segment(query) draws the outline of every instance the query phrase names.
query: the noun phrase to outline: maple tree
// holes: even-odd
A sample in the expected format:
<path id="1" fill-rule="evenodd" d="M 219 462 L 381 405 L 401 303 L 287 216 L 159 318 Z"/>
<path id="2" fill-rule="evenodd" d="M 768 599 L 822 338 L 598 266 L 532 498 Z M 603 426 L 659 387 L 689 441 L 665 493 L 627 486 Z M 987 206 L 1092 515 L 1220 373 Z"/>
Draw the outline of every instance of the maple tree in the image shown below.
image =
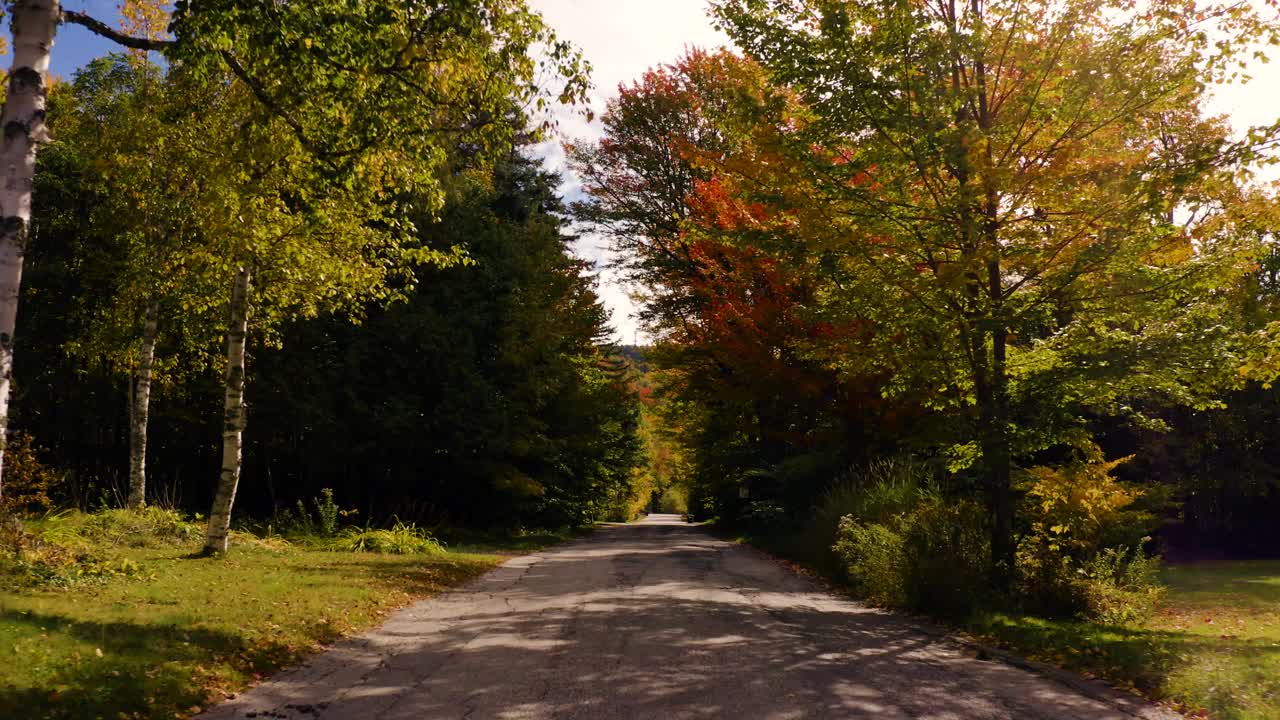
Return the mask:
<path id="1" fill-rule="evenodd" d="M 1223 122 L 1203 117 L 1205 83 L 1226 78 L 1254 41 L 1276 41 L 1280 26 L 1243 4 L 1154 3 L 1141 9 L 1124 2 L 937 2 L 883 4 L 826 0 L 795 2 L 720 0 L 714 11 L 722 28 L 777 81 L 796 92 L 813 117 L 790 132 L 791 158 L 806 168 L 828 223 L 809 245 L 810 252 L 830 253 L 843 280 L 829 299 L 872 321 L 886 341 L 860 349 L 910 373 L 897 376 L 891 388 L 940 387 L 935 403 L 972 417 L 973 439 L 951 447 L 955 468 L 977 461 L 984 470 L 994 566 L 1007 578 L 1014 562 L 1012 469 L 1018 456 L 1068 440 L 1083 406 L 1121 411 L 1136 390 L 1203 404 L 1217 368 L 1208 349 L 1227 342 L 1214 290 L 1250 267 L 1252 238 L 1233 232 L 1223 213 L 1247 189 L 1249 168 L 1275 142 L 1280 126 L 1257 127 L 1235 140 Z M 1033 406 L 1045 414 L 1033 420 L 1023 415 Z"/>
<path id="2" fill-rule="evenodd" d="M 640 318 L 660 342 L 653 355 L 664 376 L 663 416 L 683 430 L 674 433 L 683 443 L 697 446 L 697 472 L 708 492 L 737 497 L 736 476 L 749 467 L 781 463 L 797 453 L 831 453 L 846 435 L 863 435 L 870 419 L 852 382 L 841 382 L 805 354 L 815 338 L 833 332 L 831 324 L 812 317 L 816 269 L 783 263 L 745 239 L 768 225 L 783 233 L 791 221 L 775 213 L 776 201 L 745 201 L 731 174 L 770 153 L 771 127 L 789 122 L 788 115 L 796 110 L 788 95 L 769 85 L 759 67 L 729 52 L 692 50 L 673 64 L 654 68 L 635 83 L 622 87 L 603 117 L 605 136 L 597 143 L 570 145 L 569 155 L 590 199 L 575 206 L 576 216 L 612 239 L 622 271 L 646 299 Z M 778 163 L 764 171 L 789 192 L 804 194 L 803 184 L 786 185 L 788 166 Z"/>

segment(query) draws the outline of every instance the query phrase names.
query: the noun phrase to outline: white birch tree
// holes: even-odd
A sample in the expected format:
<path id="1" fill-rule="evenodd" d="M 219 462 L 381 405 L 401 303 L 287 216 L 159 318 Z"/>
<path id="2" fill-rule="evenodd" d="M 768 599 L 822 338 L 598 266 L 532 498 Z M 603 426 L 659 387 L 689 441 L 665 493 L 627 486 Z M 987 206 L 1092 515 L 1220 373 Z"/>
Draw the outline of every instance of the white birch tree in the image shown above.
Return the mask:
<path id="1" fill-rule="evenodd" d="M 193 213 L 179 173 L 185 172 L 165 117 L 189 98 L 177 97 L 162 68 L 149 62 L 145 55 L 117 56 L 96 60 L 76 75 L 71 102 L 52 119 L 57 142 L 88 151 L 86 182 L 97 188 L 100 199 L 91 212 L 94 227 L 116 240 L 83 260 L 96 266 L 92 275 L 110 292 L 111 301 L 83 319 L 83 331 L 65 341 L 69 354 L 127 376 L 129 416 L 128 506 L 141 506 L 146 500 L 146 448 L 152 383 L 176 366 L 156 356 L 162 326 L 171 328 L 170 339 L 189 340 L 191 334 L 177 331 L 199 324 L 206 319 L 179 308 L 191 308 L 200 286 L 186 269 L 184 257 L 195 239 Z"/>
<path id="2" fill-rule="evenodd" d="M 387 299 L 411 286 L 413 265 L 421 263 L 449 264 L 463 259 L 460 247 L 441 251 L 418 246 L 413 226 L 405 218 L 438 210 L 436 196 L 405 192 L 405 177 L 424 174 L 424 164 L 436 162 L 391 148 L 366 153 L 344 182 L 334 182 L 330 166 L 314 163 L 312 154 L 284 119 L 263 109 L 246 85 L 229 74 L 223 82 L 201 84 L 202 100 L 174 126 L 176 172 L 187 180 L 183 194 L 194 206 L 200 240 L 183 252 L 184 271 L 198 287 L 222 287 L 225 338 L 222 461 L 206 535 L 206 554 L 226 552 L 235 497 L 239 489 L 243 440 L 249 414 L 246 389 L 250 375 L 247 349 L 252 341 L 274 343 L 283 322 L 327 312 L 358 312 L 369 300 Z"/>

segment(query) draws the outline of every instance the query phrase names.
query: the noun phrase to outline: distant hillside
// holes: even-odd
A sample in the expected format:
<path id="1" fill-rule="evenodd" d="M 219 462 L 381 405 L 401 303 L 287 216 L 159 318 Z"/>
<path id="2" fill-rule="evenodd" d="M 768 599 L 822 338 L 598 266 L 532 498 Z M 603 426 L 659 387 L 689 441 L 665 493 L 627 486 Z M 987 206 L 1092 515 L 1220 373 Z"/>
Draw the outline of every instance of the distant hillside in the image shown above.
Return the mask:
<path id="1" fill-rule="evenodd" d="M 617 345 L 618 353 L 629 360 L 641 374 L 648 374 L 650 370 L 648 359 L 649 346 L 641 345 Z"/>

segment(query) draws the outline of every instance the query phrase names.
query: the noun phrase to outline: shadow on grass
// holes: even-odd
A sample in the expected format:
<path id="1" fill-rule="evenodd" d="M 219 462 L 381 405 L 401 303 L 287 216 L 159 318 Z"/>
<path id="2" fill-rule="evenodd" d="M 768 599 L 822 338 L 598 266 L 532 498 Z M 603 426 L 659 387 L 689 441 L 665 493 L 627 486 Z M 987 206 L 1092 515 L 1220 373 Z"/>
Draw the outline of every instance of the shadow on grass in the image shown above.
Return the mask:
<path id="1" fill-rule="evenodd" d="M 89 644 L 103 653 L 83 656 L 74 653 L 60 659 L 63 665 L 53 672 L 50 686 L 28 687 L 0 687 L 0 718 L 92 718 L 105 717 L 172 718 L 175 712 L 203 704 L 210 685 L 219 679 L 205 665 L 222 665 L 222 670 L 246 676 L 269 671 L 297 661 L 302 653 L 296 648 L 269 641 L 250 642 L 240 635 L 200 628 L 152 625 L 123 622 L 91 622 L 57 614 L 7 611 L 0 612 L 0 624 L 26 627 L 37 637 L 61 635 Z"/>
<path id="2" fill-rule="evenodd" d="M 382 555 L 355 553 L 335 553 L 328 562 L 314 564 L 298 570 L 305 575 L 300 581 L 315 586 L 327 586 L 336 582 L 367 583 L 371 581 L 384 589 L 400 592 L 415 597 L 428 596 L 460 585 L 481 575 L 494 567 L 501 558 L 470 557 L 453 555 L 440 556 Z"/>
<path id="3" fill-rule="evenodd" d="M 1234 610 L 1250 610 L 1280 614 L 1280 560 L 1245 560 L 1241 561 L 1216 561 L 1171 565 L 1165 568 L 1163 578 L 1176 598 L 1176 604 L 1190 608 L 1203 607 L 1229 607 Z"/>
<path id="4" fill-rule="evenodd" d="M 395 556 L 357 553 L 298 552 L 274 553 L 243 549 L 221 558 L 159 553 L 155 561 L 174 563 L 179 581 L 155 580 L 139 584 L 126 613 L 158 611 L 138 617 L 85 619 L 72 606 L 35 610 L 0 609 L 0 636 L 14 636 L 14 653 L 0 660 L 29 663 L 0 674 L 0 718 L 171 718 L 254 678 L 300 662 L 316 647 L 373 622 L 381 612 L 412 598 L 438 592 L 484 573 L 495 559 L 448 556 Z M 207 608 L 214 616 L 240 613 L 238 622 L 218 628 L 200 624 L 205 610 L 187 587 L 209 583 L 229 604 Z M 76 604 L 112 602 L 93 592 L 72 596 Z M 328 589 L 370 588 L 373 595 L 338 594 Z M 359 616 L 355 619 L 329 606 L 335 601 Z M 287 619 L 275 603 L 282 600 L 291 602 Z"/>
<path id="5" fill-rule="evenodd" d="M 994 614 L 971 624 L 968 629 L 1001 645 L 1041 660 L 1137 689 L 1153 699 L 1174 699 L 1190 710 L 1210 709 L 1216 718 L 1253 717 L 1258 694 L 1276 693 L 1280 687 L 1264 688 L 1267 667 L 1280 666 L 1280 647 L 1268 639 L 1247 639 L 1169 630 L 1109 627 L 1076 620 L 1048 620 L 1030 617 Z M 1208 693 L 1195 689 L 1197 677 L 1207 665 L 1223 673 L 1211 682 Z M 1186 686 L 1190 674 L 1193 687 Z"/>
<path id="6" fill-rule="evenodd" d="M 0 610 L 0 632 L 9 627 L 17 641 L 12 658 L 30 663 L 26 672 L 8 673 L 11 685 L 0 685 L 0 718 L 172 718 L 220 697 L 218 690 L 238 687 L 251 678 L 264 676 L 302 661 L 316 645 L 331 642 L 348 630 L 359 629 L 345 624 L 289 623 L 289 627 L 273 630 L 266 607 L 247 618 L 242 629 L 211 628 L 185 622 L 157 623 L 81 618 L 73 611 Z M 586 532 L 549 532 L 514 535 L 470 534 L 468 544 L 446 556 L 300 551 L 273 552 L 244 548 L 215 557 L 185 551 L 155 554 L 155 562 L 171 562 L 188 584 L 213 580 L 226 583 L 224 573 L 243 581 L 262 582 L 263 575 L 248 576 L 245 569 L 269 558 L 269 574 L 282 573 L 299 596 L 320 596 L 325 588 L 368 586 L 380 597 L 376 605 L 384 611 L 414 597 L 431 595 L 474 579 L 499 563 L 500 557 L 469 557 L 456 552 L 510 553 L 546 547 Z M 188 606 L 191 600 L 163 597 L 174 591 L 147 583 L 155 595 L 146 602 L 171 608 Z M 258 588 L 247 588 L 249 595 L 271 599 Z M 100 601 L 92 594 L 84 595 L 83 603 Z M 233 593 L 234 580 L 221 591 Z M 191 614 L 200 618 L 198 607 Z"/>
<path id="7" fill-rule="evenodd" d="M 591 527 L 579 527 L 553 530 L 542 529 L 520 532 L 501 530 L 482 531 L 466 529 L 451 529 L 441 530 L 437 535 L 451 551 L 462 553 L 477 553 L 512 554 L 533 552 L 566 541 L 587 536 L 595 529 Z"/>

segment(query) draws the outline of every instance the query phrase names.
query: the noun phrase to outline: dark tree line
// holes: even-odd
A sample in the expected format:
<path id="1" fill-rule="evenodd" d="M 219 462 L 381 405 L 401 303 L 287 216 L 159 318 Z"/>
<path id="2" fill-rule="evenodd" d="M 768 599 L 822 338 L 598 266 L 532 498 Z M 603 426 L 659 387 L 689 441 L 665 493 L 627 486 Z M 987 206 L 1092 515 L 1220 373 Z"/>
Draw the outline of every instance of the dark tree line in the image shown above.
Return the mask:
<path id="1" fill-rule="evenodd" d="M 565 525 L 624 515 L 635 469 L 642 461 L 638 400 L 629 363 L 610 346 L 607 316 L 595 290 L 590 266 L 573 255 L 565 210 L 556 192 L 560 179 L 517 150 L 491 168 L 470 167 L 463 151 L 446 179 L 446 209 L 416 222 L 421 246 L 445 253 L 464 247 L 468 261 L 455 267 L 417 266 L 398 288 L 402 301 L 368 304 L 358 311 L 295 321 L 266 337 L 250 333 L 248 407 L 241 508 L 259 518 L 332 487 L 338 503 L 374 523 L 391 517 L 482 526 Z M 65 475 L 64 501 L 84 505 L 123 501 L 128 465 L 128 381 L 110 357 L 67 351 L 113 301 L 127 241 L 94 214 L 102 202 L 93 149 L 61 143 L 41 154 L 34 226 L 22 298 L 24 322 L 16 371 L 14 429 L 32 435 L 45 463 Z M 184 327 L 162 326 L 156 353 L 162 368 L 153 397 L 148 448 L 150 500 L 202 511 L 207 505 L 218 460 L 220 382 L 214 346 L 193 345 Z"/>

